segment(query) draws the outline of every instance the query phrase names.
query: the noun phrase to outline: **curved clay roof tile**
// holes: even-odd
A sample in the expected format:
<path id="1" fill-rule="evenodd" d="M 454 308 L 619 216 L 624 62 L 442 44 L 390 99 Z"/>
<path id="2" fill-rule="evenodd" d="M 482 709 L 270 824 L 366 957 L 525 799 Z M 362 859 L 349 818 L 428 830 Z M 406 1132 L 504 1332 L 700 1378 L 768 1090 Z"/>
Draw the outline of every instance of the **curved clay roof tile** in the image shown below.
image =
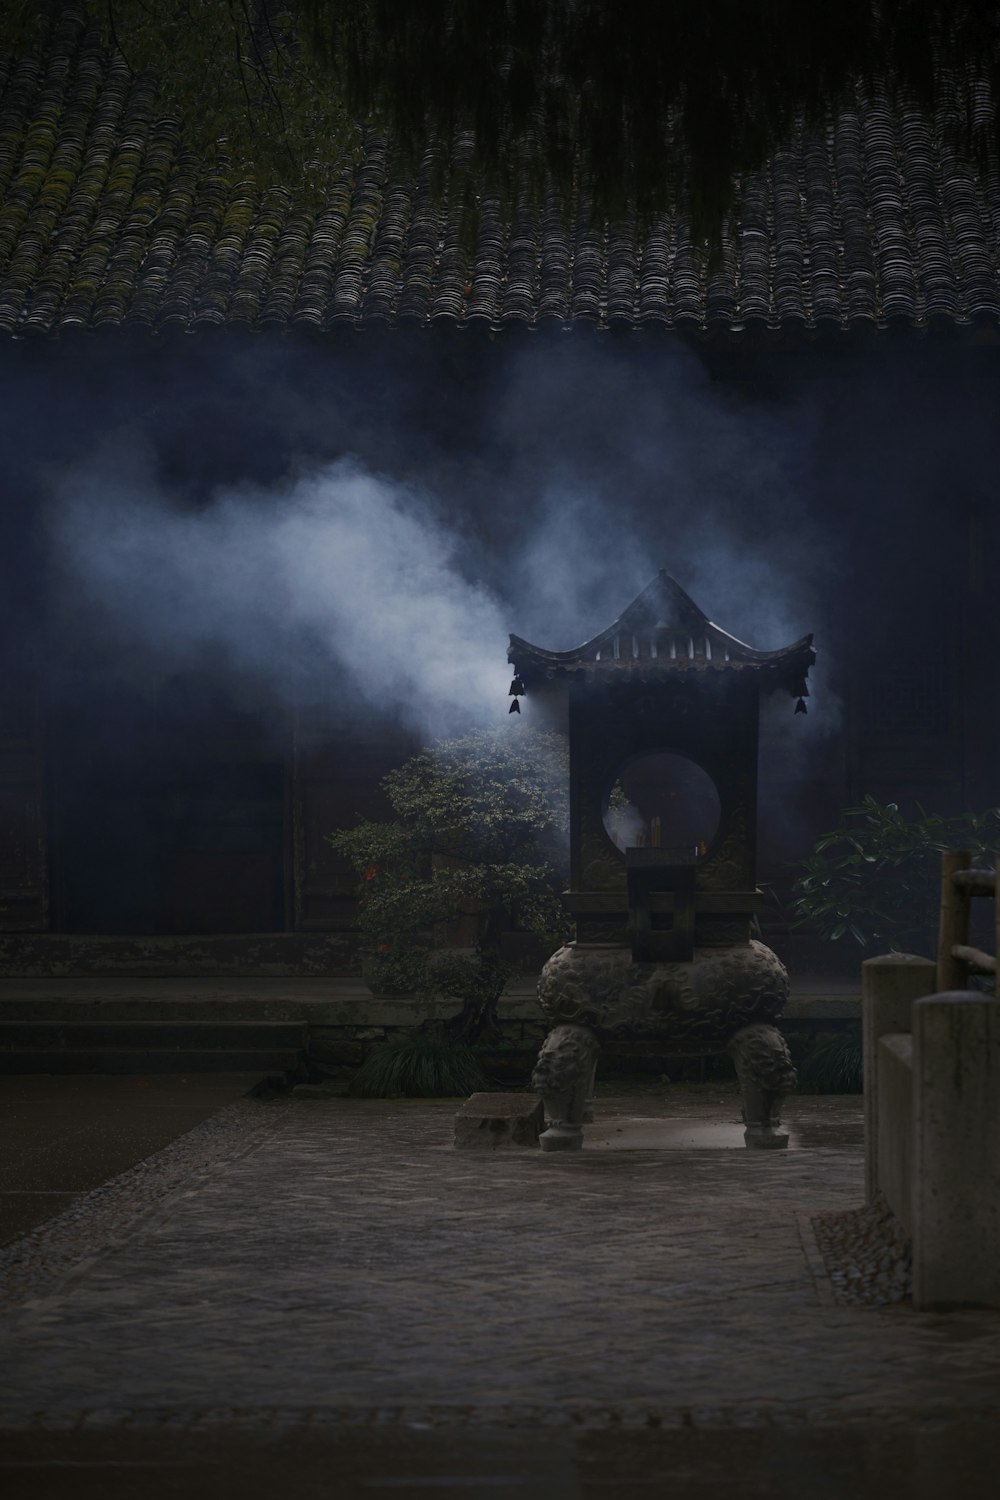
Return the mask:
<path id="1" fill-rule="evenodd" d="M 54 16 L 44 54 L 0 60 L 0 330 L 12 334 L 111 324 L 192 329 L 230 321 L 252 327 L 330 329 L 367 323 L 520 326 L 662 327 L 716 336 L 802 338 L 826 329 L 1000 325 L 1000 181 L 995 165 L 982 176 L 957 157 L 944 132 L 909 100 L 893 103 L 876 87 L 860 92 L 829 121 L 807 128 L 798 121 L 779 151 L 740 183 L 737 207 L 717 265 L 692 240 L 683 216 L 666 212 L 640 236 L 634 223 L 589 224 L 584 202 L 562 215 L 553 199 L 509 205 L 483 198 L 473 246 L 462 228 L 470 143 L 463 135 L 449 152 L 428 148 L 416 179 L 394 166 L 382 141 L 371 136 L 359 166 L 345 164 L 316 213 L 284 189 L 261 190 L 213 171 L 179 148 L 179 126 L 159 113 L 154 80 L 133 76 L 103 53 L 96 29 L 69 5 Z M 444 203 L 431 190 L 438 174 L 449 184 Z"/>

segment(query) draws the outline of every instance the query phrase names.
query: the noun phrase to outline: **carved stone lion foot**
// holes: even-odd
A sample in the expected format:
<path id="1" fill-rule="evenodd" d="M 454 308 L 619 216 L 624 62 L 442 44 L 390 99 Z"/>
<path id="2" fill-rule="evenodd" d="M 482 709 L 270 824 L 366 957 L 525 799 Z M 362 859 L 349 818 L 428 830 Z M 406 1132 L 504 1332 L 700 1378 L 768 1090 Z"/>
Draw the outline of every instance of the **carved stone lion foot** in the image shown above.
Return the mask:
<path id="1" fill-rule="evenodd" d="M 542 1094 L 548 1127 L 540 1137 L 540 1147 L 546 1151 L 582 1149 L 584 1124 L 593 1121 L 594 1082 L 599 1046 L 594 1034 L 586 1027 L 569 1023 L 554 1026 L 544 1041 L 532 1075 L 532 1087 Z"/>
<path id="2" fill-rule="evenodd" d="M 780 1110 L 783 1097 L 797 1086 L 797 1076 L 784 1037 L 774 1026 L 763 1024 L 745 1026 L 731 1038 L 727 1048 L 734 1061 L 743 1099 L 744 1138 L 747 1147 L 753 1149 L 780 1149 L 788 1146 L 788 1133 L 781 1128 Z"/>

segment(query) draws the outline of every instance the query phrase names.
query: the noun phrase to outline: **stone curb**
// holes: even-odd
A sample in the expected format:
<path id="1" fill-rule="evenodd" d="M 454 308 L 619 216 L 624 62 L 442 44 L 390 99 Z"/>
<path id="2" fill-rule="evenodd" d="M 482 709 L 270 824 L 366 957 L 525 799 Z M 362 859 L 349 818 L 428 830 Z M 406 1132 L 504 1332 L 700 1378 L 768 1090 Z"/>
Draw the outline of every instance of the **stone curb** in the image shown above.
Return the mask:
<path id="1" fill-rule="evenodd" d="M 414 995 L 373 996 L 362 980 L 247 980 L 191 979 L 133 980 L 114 978 L 77 980 L 5 978 L 0 1003 L 0 1023 L 12 1025 L 84 1025 L 300 1023 L 318 1027 L 391 1026 L 406 1027 L 423 1020 L 446 1020 L 459 1012 L 459 1003 L 442 999 L 420 1000 Z M 793 980 L 792 993 L 784 1009 L 783 1019 L 799 1022 L 861 1018 L 860 983 L 796 987 Z M 514 981 L 500 1001 L 498 1012 L 500 1020 L 544 1023 L 533 978 Z"/>
<path id="2" fill-rule="evenodd" d="M 129 1235 L 146 1213 L 195 1175 L 254 1151 L 285 1115 L 286 1102 L 283 1098 L 265 1099 L 251 1095 L 226 1106 L 154 1154 L 78 1198 L 70 1207 L 29 1233 L 0 1248 L 0 1313 L 31 1299 L 54 1295 L 67 1279 L 82 1274 L 89 1265 L 114 1249 Z"/>
<path id="3" fill-rule="evenodd" d="M 38 1411 L 22 1414 L 0 1411 L 0 1432 L 9 1433 L 92 1431 L 277 1432 L 398 1426 L 419 1429 L 488 1427 L 567 1427 L 586 1430 L 639 1429 L 723 1431 L 781 1429 L 854 1429 L 874 1427 L 938 1428 L 961 1424 L 995 1424 L 1000 1418 L 1000 1399 L 977 1407 L 956 1403 L 937 1403 L 918 1407 L 903 1404 L 883 1407 L 804 1404 L 670 1407 L 658 1408 L 647 1403 L 536 1405 L 335 1406 L 327 1408 L 286 1408 L 278 1407 L 186 1409 L 178 1408 L 109 1408 Z"/>
<path id="4" fill-rule="evenodd" d="M 832 1307 L 836 1302 L 834 1290 L 823 1256 L 816 1238 L 812 1220 L 813 1216 L 809 1210 L 796 1210 L 795 1218 L 803 1251 L 812 1276 L 818 1300 Z"/>

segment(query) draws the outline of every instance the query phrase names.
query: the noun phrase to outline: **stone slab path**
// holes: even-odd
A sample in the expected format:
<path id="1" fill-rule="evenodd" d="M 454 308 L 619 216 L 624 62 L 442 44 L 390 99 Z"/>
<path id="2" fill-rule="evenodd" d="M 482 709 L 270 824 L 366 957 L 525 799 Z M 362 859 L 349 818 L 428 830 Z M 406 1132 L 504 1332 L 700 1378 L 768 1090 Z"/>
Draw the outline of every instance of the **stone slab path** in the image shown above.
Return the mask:
<path id="1" fill-rule="evenodd" d="M 78 1203 L 69 1229 L 58 1219 L 0 1255 L 0 1275 L 17 1286 L 0 1324 L 0 1418 L 8 1431 L 170 1424 L 193 1430 L 216 1422 L 282 1426 L 313 1422 L 616 1424 L 707 1428 L 945 1419 L 1000 1407 L 1000 1316 L 987 1313 L 916 1314 L 909 1307 L 851 1308 L 835 1304 L 808 1223 L 812 1214 L 858 1206 L 864 1193 L 860 1100 L 800 1098 L 788 1110 L 801 1149 L 762 1154 L 730 1149 L 596 1149 L 559 1157 L 535 1152 L 457 1152 L 450 1148 L 454 1102 L 251 1099 L 232 1107 L 229 1129 L 158 1189 L 154 1157 L 129 1192 L 101 1190 Z M 602 1127 L 668 1115 L 732 1122 L 737 1105 L 732 1093 L 716 1089 L 676 1106 L 649 1099 L 598 1100 Z"/>

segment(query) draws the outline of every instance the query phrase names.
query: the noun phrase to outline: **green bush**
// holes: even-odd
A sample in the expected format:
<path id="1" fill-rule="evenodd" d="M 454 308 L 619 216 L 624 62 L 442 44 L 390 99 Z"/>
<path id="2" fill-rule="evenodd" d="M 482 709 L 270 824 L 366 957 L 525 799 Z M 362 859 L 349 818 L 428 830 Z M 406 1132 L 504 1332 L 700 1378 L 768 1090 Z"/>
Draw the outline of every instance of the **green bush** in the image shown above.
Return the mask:
<path id="1" fill-rule="evenodd" d="M 501 935 L 511 924 L 547 940 L 553 949 L 569 934 L 559 895 L 567 876 L 568 758 L 565 738 L 516 723 L 437 744 L 384 778 L 382 785 L 395 817 L 384 821 L 364 820 L 331 836 L 329 842 L 352 862 L 359 876 L 359 915 L 366 974 L 373 988 L 449 997 L 462 1001 L 461 1014 L 444 1028 L 467 1043 L 496 1034 L 496 1005 L 514 968 L 502 958 Z M 446 925 L 464 917 L 475 928 L 471 952 L 443 945 Z"/>
<path id="2" fill-rule="evenodd" d="M 975 863 L 993 866 L 995 849 L 1000 845 L 1000 807 L 979 814 L 965 813 L 949 817 L 919 811 L 919 818 L 904 818 L 895 803 L 883 804 L 868 795 L 860 806 L 845 809 L 844 826 L 817 839 L 813 854 L 803 861 L 793 887 L 796 924 L 810 923 L 821 935 L 836 942 L 846 936 L 865 949 L 932 952 L 936 950 L 940 884 L 940 855 L 948 849 L 969 850 Z"/>
<path id="3" fill-rule="evenodd" d="M 376 1098 L 412 1097 L 465 1097 L 489 1085 L 473 1049 L 466 1045 L 436 1033 L 416 1033 L 373 1046 L 351 1083 L 351 1093 L 359 1097 Z"/>
<path id="4" fill-rule="evenodd" d="M 798 1064 L 798 1092 L 806 1094 L 853 1094 L 863 1092 L 863 1060 L 860 1030 L 853 1029 L 843 1034 L 821 1038 L 812 1045 Z"/>

